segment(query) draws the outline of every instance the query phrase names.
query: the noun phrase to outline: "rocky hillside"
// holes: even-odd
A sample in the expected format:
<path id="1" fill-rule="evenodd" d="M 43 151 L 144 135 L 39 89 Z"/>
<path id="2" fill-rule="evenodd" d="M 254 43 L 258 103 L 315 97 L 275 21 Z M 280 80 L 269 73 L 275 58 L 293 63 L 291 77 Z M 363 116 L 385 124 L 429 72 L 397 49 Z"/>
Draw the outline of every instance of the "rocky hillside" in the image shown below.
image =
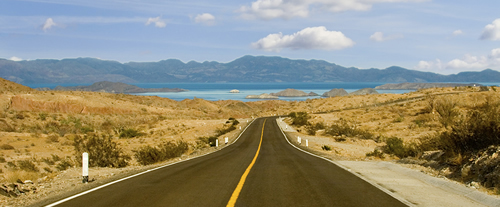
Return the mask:
<path id="1" fill-rule="evenodd" d="M 0 78 L 0 93 L 8 93 L 8 92 L 12 93 L 25 92 L 33 91 L 33 89 L 29 87 L 7 80 Z"/>
<path id="2" fill-rule="evenodd" d="M 483 86 L 480 84 L 470 83 L 470 84 L 450 83 L 411 83 L 405 82 L 407 83 L 390 84 L 386 84 L 379 86 L 375 87 L 375 89 L 384 90 L 415 90 L 427 88 L 442 87 L 451 87 L 472 86 Z"/>
<path id="3" fill-rule="evenodd" d="M 68 91 L 91 91 L 96 92 L 119 93 L 137 93 L 158 92 L 177 92 L 188 91 L 184 89 L 174 88 L 141 88 L 134 85 L 130 85 L 125 83 L 115 82 L 103 81 L 101 82 L 97 82 L 89 86 L 84 86 L 66 87 L 58 86 L 53 90 Z M 42 90 L 48 90 L 46 89 L 39 89 Z"/>
<path id="4" fill-rule="evenodd" d="M 330 82 L 334 81 L 339 82 L 473 82 L 495 82 L 500 80 L 500 72 L 492 70 L 486 70 L 479 72 L 464 72 L 453 75 L 443 75 L 434 73 L 417 71 L 394 66 L 384 69 L 368 69 L 348 68 L 320 60 L 293 60 L 281 57 L 245 56 L 228 63 L 210 62 L 206 61 L 202 63 L 193 61 L 185 63 L 175 59 L 164 60 L 157 62 L 136 62 L 122 63 L 89 58 L 66 59 L 60 60 L 34 60 L 17 62 L 4 59 L 0 59 L 0 77 L 19 83 L 84 83 L 106 81 L 129 83 L 140 82 L 154 82 L 158 83 L 175 82 Z"/>

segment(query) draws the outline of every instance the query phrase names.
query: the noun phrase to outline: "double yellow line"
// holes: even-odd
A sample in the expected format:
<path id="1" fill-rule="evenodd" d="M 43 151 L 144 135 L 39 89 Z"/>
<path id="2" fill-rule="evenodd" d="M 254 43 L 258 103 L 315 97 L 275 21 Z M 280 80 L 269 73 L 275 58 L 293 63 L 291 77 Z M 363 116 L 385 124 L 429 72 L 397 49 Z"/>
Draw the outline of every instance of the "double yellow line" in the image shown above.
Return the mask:
<path id="1" fill-rule="evenodd" d="M 260 151 L 263 137 L 265 122 L 266 124 L 267 119 L 265 119 L 262 127 L 262 131 L 259 146 L 257 151 L 252 161 L 245 171 L 240 180 L 229 201 L 227 205 L 227 207 L 234 207 L 237 200 L 242 189 L 246 179 L 251 169 L 255 163 Z"/>

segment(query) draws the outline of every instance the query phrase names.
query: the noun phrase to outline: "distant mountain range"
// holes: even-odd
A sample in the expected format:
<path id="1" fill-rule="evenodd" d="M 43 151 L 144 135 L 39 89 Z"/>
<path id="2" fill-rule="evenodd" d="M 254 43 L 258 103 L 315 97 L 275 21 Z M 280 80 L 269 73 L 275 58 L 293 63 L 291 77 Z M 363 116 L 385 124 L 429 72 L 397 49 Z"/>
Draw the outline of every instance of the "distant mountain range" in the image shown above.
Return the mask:
<path id="1" fill-rule="evenodd" d="M 43 59 L 17 62 L 4 59 L 0 59 L 0 77 L 19 83 L 27 84 L 40 83 L 91 83 L 103 81 L 108 81 L 130 83 L 202 82 L 392 82 L 397 83 L 406 82 L 500 82 L 500 72 L 489 69 L 478 72 L 463 72 L 452 75 L 444 75 L 407 69 L 395 66 L 384 69 L 368 69 L 348 68 L 320 60 L 295 60 L 279 57 L 255 56 L 245 56 L 228 63 L 210 62 L 206 61 L 202 63 L 192 61 L 187 63 L 174 59 L 165 60 L 157 62 L 136 62 L 122 63 L 91 58 L 83 58 L 56 60 Z"/>

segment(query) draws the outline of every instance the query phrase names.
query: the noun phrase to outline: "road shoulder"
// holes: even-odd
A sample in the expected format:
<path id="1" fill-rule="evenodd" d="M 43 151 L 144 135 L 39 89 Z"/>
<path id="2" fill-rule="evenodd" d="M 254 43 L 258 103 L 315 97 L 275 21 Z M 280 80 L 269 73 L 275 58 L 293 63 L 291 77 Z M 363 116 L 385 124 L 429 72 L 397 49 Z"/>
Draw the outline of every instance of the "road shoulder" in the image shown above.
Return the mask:
<path id="1" fill-rule="evenodd" d="M 500 199 L 494 196 L 489 195 L 467 187 L 462 184 L 443 178 L 436 178 L 416 170 L 407 168 L 396 163 L 384 161 L 331 161 L 334 163 L 346 169 L 378 187 L 382 187 L 396 196 L 404 199 L 415 206 L 500 206 Z M 278 119 L 277 122 L 281 129 L 289 136 L 293 136 L 291 132 L 295 132 L 295 130 L 284 122 Z M 288 139 L 294 140 L 297 137 L 288 137 Z M 312 152 L 315 154 L 322 154 L 317 152 Z"/>

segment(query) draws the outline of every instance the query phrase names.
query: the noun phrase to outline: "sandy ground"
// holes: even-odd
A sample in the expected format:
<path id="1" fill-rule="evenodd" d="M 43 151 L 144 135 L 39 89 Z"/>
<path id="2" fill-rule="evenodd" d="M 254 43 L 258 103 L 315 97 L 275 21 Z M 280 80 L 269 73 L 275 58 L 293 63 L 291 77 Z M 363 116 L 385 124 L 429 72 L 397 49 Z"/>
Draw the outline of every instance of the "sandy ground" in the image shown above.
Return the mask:
<path id="1" fill-rule="evenodd" d="M 432 177 L 429 169 L 419 166 L 399 164 L 391 161 L 362 161 L 366 153 L 372 151 L 373 147 L 376 143 L 369 141 L 348 141 L 340 143 L 336 142 L 331 138 L 318 136 L 319 137 L 307 136 L 297 133 L 296 130 L 281 119 L 278 119 L 277 122 L 293 144 L 303 149 L 325 158 L 342 167 L 375 186 L 390 194 L 394 197 L 412 206 L 500 206 L 500 197 L 489 195 L 488 194 L 454 181 L 449 180 L 443 177 Z M 333 146 L 331 152 L 326 152 L 320 148 L 323 144 Z M 298 137 L 301 137 L 301 144 L 298 143 Z M 309 146 L 305 146 L 306 139 Z"/>

